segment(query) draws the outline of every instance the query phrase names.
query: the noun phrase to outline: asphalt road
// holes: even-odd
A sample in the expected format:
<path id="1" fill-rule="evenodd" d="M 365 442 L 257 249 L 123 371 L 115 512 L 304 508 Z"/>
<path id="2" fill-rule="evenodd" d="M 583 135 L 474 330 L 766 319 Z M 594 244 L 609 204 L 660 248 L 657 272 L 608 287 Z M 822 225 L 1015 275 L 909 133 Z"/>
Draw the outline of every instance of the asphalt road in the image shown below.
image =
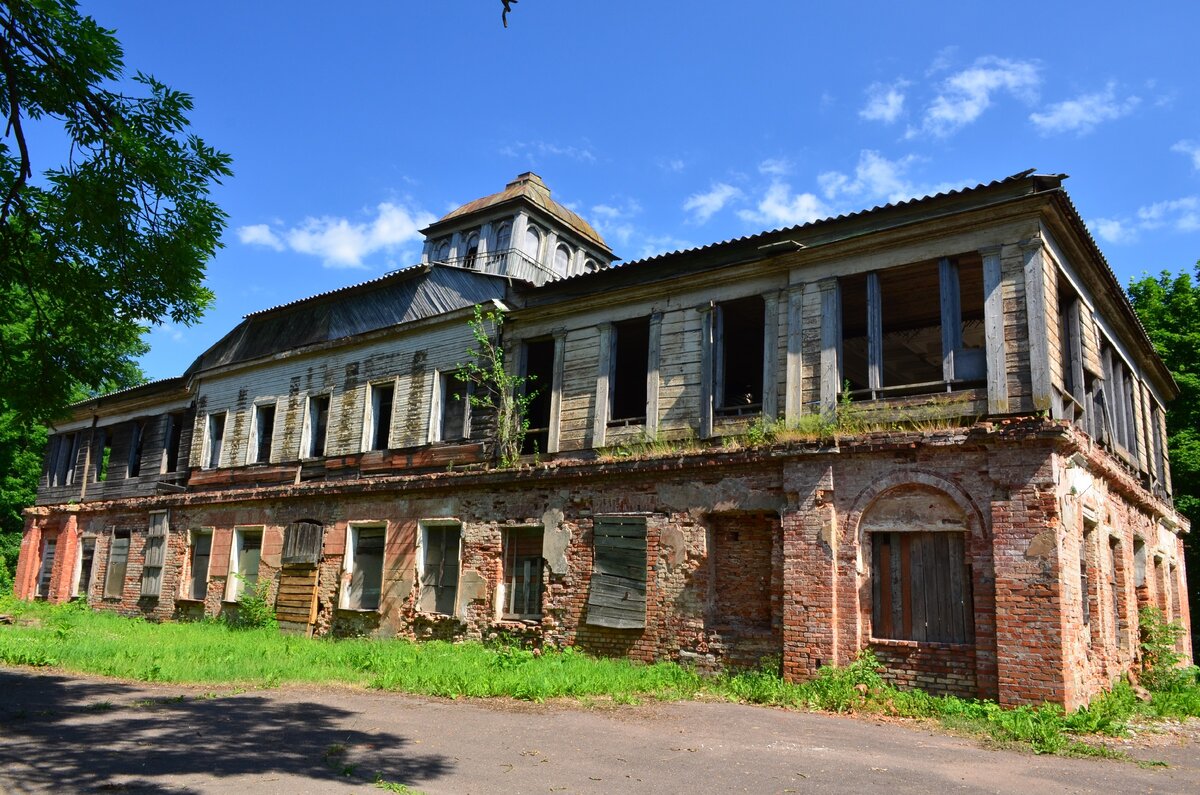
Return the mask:
<path id="1" fill-rule="evenodd" d="M 495 793 L 910 792 L 1129 793 L 1200 792 L 1200 748 L 1193 740 L 1152 749 L 1144 755 L 1170 762 L 1170 767 L 1144 768 L 1130 762 L 1061 758 L 982 748 L 977 742 L 906 725 L 719 703 L 688 703 L 596 708 L 504 702 L 435 700 L 341 689 L 292 688 L 243 692 L 126 683 L 94 678 L 0 668 L 0 793 L 68 792 L 275 793 L 378 792 L 376 778 L 427 793 Z"/>

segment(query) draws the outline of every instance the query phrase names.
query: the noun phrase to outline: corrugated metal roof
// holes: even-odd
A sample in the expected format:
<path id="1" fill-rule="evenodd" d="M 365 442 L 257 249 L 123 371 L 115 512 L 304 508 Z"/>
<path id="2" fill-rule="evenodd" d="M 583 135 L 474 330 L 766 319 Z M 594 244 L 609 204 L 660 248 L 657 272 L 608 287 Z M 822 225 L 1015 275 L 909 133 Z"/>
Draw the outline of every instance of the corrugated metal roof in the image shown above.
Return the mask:
<path id="1" fill-rule="evenodd" d="M 611 250 L 596 230 L 580 216 L 552 199 L 550 190 L 536 173 L 527 172 L 520 175 L 506 186 L 505 190 L 462 205 L 422 231 L 426 234 L 449 222 L 507 202 L 522 199 L 527 201 L 561 222 L 607 254 L 611 254 Z"/>
<path id="2" fill-rule="evenodd" d="M 70 404 L 68 408 L 77 408 L 97 401 L 110 399 L 115 397 L 128 398 L 138 397 L 140 393 L 152 393 L 169 391 L 174 388 L 182 388 L 185 381 L 183 375 L 155 380 L 87 398 Z"/>
<path id="3" fill-rule="evenodd" d="M 459 269 L 421 266 L 391 273 L 379 278 L 249 315 L 235 328 L 198 358 L 188 369 L 188 374 L 333 340 L 343 339 L 449 312 L 493 300 L 503 300 L 506 282 L 503 278 Z"/>

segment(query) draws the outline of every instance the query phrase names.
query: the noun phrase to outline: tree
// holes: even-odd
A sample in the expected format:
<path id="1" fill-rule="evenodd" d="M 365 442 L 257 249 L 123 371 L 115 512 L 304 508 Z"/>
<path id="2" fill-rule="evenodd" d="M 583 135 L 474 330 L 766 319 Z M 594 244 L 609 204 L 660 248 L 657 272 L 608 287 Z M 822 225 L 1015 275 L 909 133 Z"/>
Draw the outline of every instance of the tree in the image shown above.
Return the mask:
<path id="1" fill-rule="evenodd" d="M 119 374 L 147 348 L 142 338 L 150 323 L 192 324 L 210 303 L 213 295 L 202 284 L 205 266 L 218 246 L 226 217 L 209 197 L 210 188 L 229 172 L 230 158 L 187 131 L 191 98 L 140 72 L 124 84 L 123 52 L 113 33 L 78 12 L 74 0 L 9 0 L 0 3 L 0 113 L 6 125 L 0 144 L 0 413 L 12 411 L 21 419 L 46 420 L 61 415 L 79 384 L 92 391 Z M 32 136 L 54 127 L 66 141 L 64 158 L 37 157 L 36 143 L 47 149 L 54 135 Z"/>
<path id="2" fill-rule="evenodd" d="M 1175 506 L 1192 522 L 1193 530 L 1185 539 L 1186 563 L 1189 573 L 1190 602 L 1194 611 L 1200 610 L 1200 261 L 1196 267 L 1197 281 L 1184 271 L 1176 276 L 1164 271 L 1157 278 L 1148 276 L 1130 283 L 1129 294 L 1133 305 L 1158 353 L 1171 371 L 1180 389 L 1180 395 L 1167 406 L 1166 421 Z"/>
<path id="3" fill-rule="evenodd" d="M 472 406 L 492 412 L 494 419 L 491 435 L 493 453 L 502 467 L 514 466 L 521 455 L 529 425 L 528 407 L 538 393 L 528 386 L 533 378 L 512 374 L 506 367 L 500 334 L 504 319 L 503 313 L 497 310 L 484 311 L 480 305 L 475 305 L 473 318 L 469 323 L 475 346 L 467 351 L 472 360 L 458 365 L 457 378 L 474 386 L 469 398 Z"/>

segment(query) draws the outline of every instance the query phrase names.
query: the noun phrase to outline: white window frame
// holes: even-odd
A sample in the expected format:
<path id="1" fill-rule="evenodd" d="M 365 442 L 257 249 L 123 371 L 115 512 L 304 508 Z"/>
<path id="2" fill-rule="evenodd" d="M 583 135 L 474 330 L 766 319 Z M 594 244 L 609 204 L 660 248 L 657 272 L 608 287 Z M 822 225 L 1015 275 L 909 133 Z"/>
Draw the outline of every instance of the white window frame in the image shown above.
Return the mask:
<path id="1" fill-rule="evenodd" d="M 239 563 L 240 554 L 243 550 L 245 534 L 249 533 L 258 534 L 260 541 L 260 557 L 259 570 L 255 577 L 262 572 L 261 550 L 265 537 L 265 525 L 239 525 L 234 527 L 231 536 L 231 541 L 228 572 L 225 593 L 223 598 L 225 602 L 237 602 L 240 598 L 240 581 L 236 576 L 240 574 Z"/>
<path id="2" fill-rule="evenodd" d="M 449 441 L 443 438 L 442 427 L 449 383 L 458 380 L 456 376 L 460 368 L 441 370 L 434 370 L 434 387 L 432 391 L 432 398 L 430 414 L 430 425 L 428 433 L 428 442 L 433 443 Z M 470 439 L 471 423 L 471 408 L 470 397 L 473 392 L 473 384 L 468 381 L 463 383 L 465 391 L 464 406 L 464 427 L 467 431 L 467 435 L 453 440 L 458 441 Z"/>
<path id="3" fill-rule="evenodd" d="M 396 397 L 399 392 L 399 378 L 392 379 L 370 382 L 367 386 L 364 402 L 364 418 L 361 445 L 362 452 L 369 452 L 373 450 L 374 439 L 379 417 L 379 411 L 378 390 L 382 387 L 392 387 L 392 405 L 388 420 L 394 420 L 396 409 Z M 388 438 L 384 450 L 392 448 L 392 440 L 395 423 L 390 421 Z"/>
<path id="4" fill-rule="evenodd" d="M 339 599 L 339 609 L 370 613 L 382 611 L 384 576 L 386 570 L 386 554 L 388 538 L 388 522 L 379 520 L 363 520 L 347 522 L 343 564 L 343 571 Z M 357 608 L 349 606 L 350 598 L 351 582 L 356 566 L 356 555 L 360 534 L 364 530 L 381 530 L 383 534 L 383 559 L 381 563 L 381 590 L 379 604 L 373 608 Z"/>
<path id="5" fill-rule="evenodd" d="M 269 408 L 275 408 L 274 418 L 278 420 L 279 412 L 277 401 L 271 401 L 255 402 L 250 409 L 249 426 L 245 457 L 245 465 L 270 463 L 274 452 L 274 442 L 275 422 L 273 422 L 271 438 L 268 448 L 267 460 L 258 459 L 259 430 L 259 414 L 262 409 Z"/>
<path id="6" fill-rule="evenodd" d="M 528 525 L 506 525 L 501 527 L 502 540 L 501 547 L 501 577 L 496 589 L 496 619 L 501 620 L 526 620 L 541 618 L 544 614 L 542 609 L 535 613 L 525 613 L 509 612 L 508 605 L 510 595 L 508 586 L 512 572 L 507 571 L 507 546 L 508 534 L 517 531 L 533 531 L 541 533 L 544 545 L 545 529 L 543 525 Z M 545 560 L 543 555 L 538 577 L 540 584 L 539 591 L 544 599 L 546 586 L 545 577 Z M 460 558 L 461 556 L 461 540 L 460 542 Z"/>
<path id="7" fill-rule="evenodd" d="M 188 543 L 184 568 L 184 575 L 181 581 L 181 599 L 192 601 L 203 601 L 207 599 L 208 584 L 211 578 L 212 558 L 213 547 L 212 542 L 215 535 L 215 529 L 211 527 L 200 527 L 189 530 Z M 195 555 L 196 538 L 206 535 L 210 537 L 208 559 L 204 575 L 205 588 L 204 594 L 200 599 L 196 599 L 193 595 L 192 587 L 194 579 L 194 572 L 193 568 Z"/>
<path id="8" fill-rule="evenodd" d="M 333 413 L 332 392 L 322 392 L 306 396 L 305 403 L 305 411 L 301 438 L 300 459 L 314 459 L 323 457 L 328 454 L 329 442 L 329 428 Z M 328 411 L 326 421 L 325 438 L 321 450 L 314 453 L 312 449 L 312 437 L 314 422 L 313 412 L 314 408 L 314 399 L 325 398 L 328 402 Z"/>
<path id="9" fill-rule="evenodd" d="M 225 438 L 229 429 L 228 411 L 210 411 L 205 415 L 204 432 L 204 440 L 202 448 L 202 454 L 201 469 L 213 469 L 220 468 L 222 459 L 225 453 Z M 220 437 L 217 441 L 218 447 L 215 464 L 212 460 L 213 430 L 212 423 L 216 416 L 222 417 L 222 429 Z"/>
<path id="10" fill-rule="evenodd" d="M 77 598 L 82 594 L 86 601 L 96 575 L 96 538 L 92 536 L 84 536 L 79 538 L 77 545 L 75 563 L 72 575 L 71 598 Z M 82 573 L 82 567 L 84 544 L 91 543 L 92 549 L 92 562 L 88 580 L 80 591 L 79 580 Z"/>
<path id="11" fill-rule="evenodd" d="M 162 584 L 166 567 L 166 561 L 168 549 L 169 525 L 169 511 L 150 511 L 146 540 L 143 547 L 143 564 L 140 595 L 144 597 L 160 598 L 162 593 Z M 158 564 L 150 564 L 151 542 L 153 538 L 161 547 L 160 555 Z M 147 570 L 158 569 L 157 588 L 148 588 Z"/>
<path id="12" fill-rule="evenodd" d="M 461 520 L 452 518 L 424 519 L 418 522 L 417 545 L 416 553 L 417 607 L 418 611 L 429 615 L 448 615 L 423 609 L 425 582 L 424 574 L 426 563 L 426 552 L 428 548 L 428 533 L 431 528 L 458 528 L 457 561 L 458 574 L 455 591 L 453 613 L 447 614 L 453 617 L 460 617 L 460 608 L 464 525 Z"/>

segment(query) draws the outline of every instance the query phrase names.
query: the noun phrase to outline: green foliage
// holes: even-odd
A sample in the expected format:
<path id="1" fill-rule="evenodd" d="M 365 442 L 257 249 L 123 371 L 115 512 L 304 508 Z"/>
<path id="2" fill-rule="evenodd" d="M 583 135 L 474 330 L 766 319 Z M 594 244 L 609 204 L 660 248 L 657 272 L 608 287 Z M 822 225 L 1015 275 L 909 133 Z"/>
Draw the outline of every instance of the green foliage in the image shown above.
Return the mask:
<path id="1" fill-rule="evenodd" d="M 1154 607 L 1144 607 L 1139 612 L 1140 647 L 1143 667 L 1142 680 L 1146 687 L 1153 691 L 1181 691 L 1197 685 L 1197 669 L 1193 667 L 1179 667 L 1185 656 L 1178 650 L 1180 637 L 1184 634 L 1184 627 L 1178 622 L 1167 622 L 1160 610 Z"/>
<path id="2" fill-rule="evenodd" d="M 236 610 L 231 615 L 237 616 L 229 621 L 230 626 L 240 629 L 267 629 L 276 630 L 278 626 L 270 596 L 271 582 L 264 578 L 257 579 L 252 585 L 244 575 L 238 573 L 234 575 L 240 583 L 240 593 Z"/>
<path id="3" fill-rule="evenodd" d="M 1163 270 L 1158 277 L 1145 276 L 1129 285 L 1129 297 L 1155 348 L 1174 377 L 1180 389 L 1180 395 L 1168 404 L 1166 414 L 1171 471 L 1175 505 L 1196 527 L 1200 527 L 1200 263 L 1197 263 L 1195 281 L 1186 271 L 1175 275 Z M 1200 534 L 1192 533 L 1184 537 L 1187 567 L 1192 571 L 1200 571 Z M 1190 578 L 1191 605 L 1200 610 L 1200 576 Z"/>
<path id="4" fill-rule="evenodd" d="M 229 173 L 229 158 L 189 132 L 187 115 L 193 107 L 191 98 L 140 72 L 125 81 L 122 49 L 113 34 L 79 12 L 73 0 L 44 0 L 0 5 L 0 111 L 5 121 L 0 157 L 0 403 L 20 417 L 42 420 L 62 415 L 77 381 L 92 389 L 118 375 L 144 348 L 145 323 L 195 321 L 213 298 L 202 283 L 205 265 L 218 245 L 226 217 L 208 197 L 211 186 Z M 64 145 L 58 157 L 36 163 L 25 136 L 26 125 L 59 128 Z"/>
<path id="5" fill-rule="evenodd" d="M 470 396 L 471 405 L 492 412 L 495 418 L 492 434 L 495 455 L 501 468 L 514 466 L 520 457 L 529 425 L 528 408 L 539 392 L 532 388 L 534 378 L 514 374 L 507 368 L 500 340 L 504 317 L 503 312 L 495 309 L 485 311 L 481 305 L 475 305 L 473 318 L 469 322 L 474 344 L 467 352 L 471 358 L 468 362 L 458 364 L 458 378 L 475 386 Z"/>

